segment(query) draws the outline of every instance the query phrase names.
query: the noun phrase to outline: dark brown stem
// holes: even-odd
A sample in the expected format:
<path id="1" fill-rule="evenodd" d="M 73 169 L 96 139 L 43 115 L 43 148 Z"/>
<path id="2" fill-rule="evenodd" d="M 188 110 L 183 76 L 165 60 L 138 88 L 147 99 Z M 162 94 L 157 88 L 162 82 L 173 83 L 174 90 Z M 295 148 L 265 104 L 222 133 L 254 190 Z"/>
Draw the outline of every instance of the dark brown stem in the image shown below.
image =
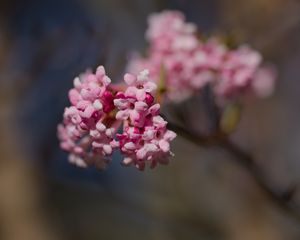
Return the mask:
<path id="1" fill-rule="evenodd" d="M 245 168 L 251 175 L 259 187 L 263 190 L 267 197 L 275 203 L 280 208 L 294 217 L 300 222 L 300 216 L 298 212 L 296 212 L 296 207 L 292 200 L 293 196 L 295 195 L 296 189 L 295 187 L 291 187 L 285 191 L 281 191 L 278 187 L 271 185 L 257 165 L 251 154 L 246 152 L 234 143 L 228 139 L 227 139 L 219 143 L 219 145 L 226 150 L 235 157 L 235 160 L 240 164 L 244 166 Z"/>
<path id="2" fill-rule="evenodd" d="M 211 136 L 199 136 L 183 127 L 169 122 L 168 127 L 182 137 L 186 139 L 199 146 L 216 146 L 220 147 L 228 152 L 233 156 L 237 163 L 241 165 L 248 171 L 255 181 L 260 188 L 270 200 L 280 208 L 300 222 L 300 215 L 296 210 L 296 206 L 293 204 L 292 199 L 297 188 L 293 187 L 283 192 L 276 187 L 271 185 L 258 167 L 250 153 L 248 153 L 231 141 L 224 135 L 219 133 Z"/>

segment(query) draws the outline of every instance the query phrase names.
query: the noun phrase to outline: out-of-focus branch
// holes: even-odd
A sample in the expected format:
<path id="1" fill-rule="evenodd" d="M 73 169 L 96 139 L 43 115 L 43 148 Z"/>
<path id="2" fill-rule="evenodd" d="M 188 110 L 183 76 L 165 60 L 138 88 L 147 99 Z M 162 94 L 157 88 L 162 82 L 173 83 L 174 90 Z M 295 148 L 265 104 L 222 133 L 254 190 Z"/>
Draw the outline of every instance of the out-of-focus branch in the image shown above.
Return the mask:
<path id="1" fill-rule="evenodd" d="M 247 152 L 242 149 L 237 145 L 228 139 L 223 140 L 218 144 L 233 155 L 237 161 L 239 163 L 245 167 L 253 177 L 262 190 L 267 194 L 270 199 L 280 207 L 287 212 L 292 215 L 300 221 L 300 214 L 295 211 L 296 206 L 293 203 L 293 197 L 297 189 L 295 185 L 294 185 L 287 189 L 283 191 L 279 190 L 277 186 L 273 186 L 269 183 L 264 175 L 258 167 L 254 159 L 251 154 Z"/>
<path id="2" fill-rule="evenodd" d="M 260 188 L 270 200 L 285 212 L 300 222 L 300 213 L 296 211 L 296 206 L 294 206 L 292 199 L 295 193 L 296 189 L 295 187 L 291 187 L 285 191 L 280 191 L 276 186 L 272 186 L 268 181 L 256 164 L 254 159 L 251 154 L 247 152 L 242 149 L 237 145 L 228 139 L 224 134 L 220 133 L 209 136 L 204 136 L 198 135 L 177 124 L 175 124 L 170 121 L 169 122 L 168 128 L 176 132 L 177 134 L 195 144 L 202 147 L 205 146 L 212 146 L 221 147 L 232 155 L 238 164 L 242 165 L 250 174 Z"/>

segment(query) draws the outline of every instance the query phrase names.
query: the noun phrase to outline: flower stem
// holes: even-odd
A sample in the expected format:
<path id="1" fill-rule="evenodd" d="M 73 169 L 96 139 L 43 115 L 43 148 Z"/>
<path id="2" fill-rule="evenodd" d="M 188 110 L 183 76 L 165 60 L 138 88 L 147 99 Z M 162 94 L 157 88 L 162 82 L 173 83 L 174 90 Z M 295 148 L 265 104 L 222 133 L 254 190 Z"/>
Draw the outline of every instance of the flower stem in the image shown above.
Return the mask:
<path id="1" fill-rule="evenodd" d="M 237 145 L 230 140 L 229 140 L 227 136 L 221 133 L 214 134 L 210 136 L 205 136 L 197 135 L 193 132 L 189 131 L 185 128 L 179 125 L 173 123 L 169 121 L 168 127 L 182 137 L 199 146 L 215 146 L 220 147 L 225 150 L 233 156 L 235 161 L 246 169 L 250 174 L 253 178 L 256 183 L 269 199 L 282 210 L 300 222 L 300 216 L 298 211 L 295 211 L 297 207 L 292 201 L 296 191 L 296 187 L 291 187 L 285 191 L 280 191 L 277 186 L 273 186 L 269 183 L 268 183 L 266 178 L 256 164 L 254 159 L 251 154 L 247 152 L 242 149 Z"/>

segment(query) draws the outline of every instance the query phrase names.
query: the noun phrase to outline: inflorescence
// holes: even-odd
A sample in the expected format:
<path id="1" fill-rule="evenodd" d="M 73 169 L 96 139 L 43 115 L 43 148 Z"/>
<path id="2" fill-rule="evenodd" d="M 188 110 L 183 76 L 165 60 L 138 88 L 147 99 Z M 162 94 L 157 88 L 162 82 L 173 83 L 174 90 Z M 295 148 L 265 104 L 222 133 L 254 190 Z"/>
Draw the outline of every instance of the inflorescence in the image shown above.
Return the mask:
<path id="1" fill-rule="evenodd" d="M 191 96 L 209 84 L 212 88 L 216 97 L 222 100 L 233 99 L 246 94 L 252 94 L 263 97 L 272 94 L 275 76 L 275 72 L 273 68 L 262 64 L 262 57 L 260 53 L 252 49 L 246 45 L 242 45 L 234 49 L 227 47 L 225 43 L 216 38 L 211 37 L 205 40 L 200 38 L 195 25 L 191 23 L 187 23 L 183 14 L 177 11 L 164 11 L 161 13 L 152 14 L 149 18 L 149 27 L 146 33 L 146 38 L 149 43 L 149 47 L 146 57 L 142 57 L 138 54 L 134 54 L 129 63 L 127 69 L 129 72 L 136 73 L 144 69 L 149 69 L 151 77 L 157 82 L 161 81 L 162 74 L 167 87 L 166 94 L 170 101 L 181 101 Z"/>
<path id="2" fill-rule="evenodd" d="M 167 129 L 167 122 L 159 115 L 160 109 L 160 105 L 154 102 L 155 92 L 157 88 L 156 84 L 149 79 L 149 73 L 146 69 L 137 75 L 126 74 L 123 78 L 128 87 L 123 91 L 118 91 L 114 90 L 110 79 L 106 74 L 103 66 L 99 66 L 95 74 L 88 72 L 74 79 L 74 88 L 70 90 L 69 95 L 71 106 L 65 109 L 63 124 L 58 125 L 58 135 L 61 142 L 61 148 L 69 152 L 69 161 L 77 166 L 84 167 L 94 165 L 100 169 L 104 169 L 110 161 L 112 153 L 115 149 L 119 149 L 124 156 L 123 165 L 135 165 L 138 169 L 143 170 L 148 162 L 152 169 L 159 163 L 164 164 L 168 163 L 168 157 L 172 154 L 170 150 L 170 142 L 176 137 L 175 133 Z M 122 125 L 122 132 L 118 134 L 118 130 Z"/>

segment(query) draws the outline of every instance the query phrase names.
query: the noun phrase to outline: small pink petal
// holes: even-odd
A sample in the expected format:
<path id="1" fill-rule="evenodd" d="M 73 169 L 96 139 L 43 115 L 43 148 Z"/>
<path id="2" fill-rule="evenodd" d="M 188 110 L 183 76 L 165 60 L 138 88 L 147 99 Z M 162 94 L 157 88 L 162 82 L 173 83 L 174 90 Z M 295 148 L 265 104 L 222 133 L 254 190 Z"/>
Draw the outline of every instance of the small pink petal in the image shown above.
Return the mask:
<path id="1" fill-rule="evenodd" d="M 132 150 L 136 149 L 136 146 L 133 142 L 129 142 L 125 144 L 124 147 L 128 150 Z"/>
<path id="2" fill-rule="evenodd" d="M 170 151 L 170 146 L 169 142 L 165 141 L 166 140 L 163 140 L 159 141 L 159 146 L 161 150 L 162 148 L 162 151 L 166 153 Z"/>
<path id="3" fill-rule="evenodd" d="M 79 100 L 80 102 L 81 97 L 77 90 L 73 89 L 72 88 L 69 92 L 69 99 L 72 105 L 76 105 L 78 102 Z"/>
<path id="4" fill-rule="evenodd" d="M 76 105 L 77 108 L 81 110 L 83 110 L 89 106 L 90 104 L 90 102 L 85 100 L 80 100 L 82 101 L 79 101 Z"/>
<path id="5" fill-rule="evenodd" d="M 163 138 L 167 141 L 171 141 L 176 138 L 177 134 L 174 132 L 170 130 L 167 130 L 166 133 L 165 133 Z"/>
<path id="6" fill-rule="evenodd" d="M 99 66 L 96 71 L 96 75 L 100 77 L 105 75 L 106 74 L 105 69 L 103 66 Z"/>
<path id="7" fill-rule="evenodd" d="M 153 92 L 157 89 L 157 84 L 153 82 L 150 81 L 146 83 L 145 82 L 144 87 L 145 91 L 148 92 L 152 93 Z"/>
<path id="8" fill-rule="evenodd" d="M 103 84 L 106 86 L 110 84 L 111 82 L 111 80 L 108 76 L 104 76 L 102 80 Z"/>
<path id="9" fill-rule="evenodd" d="M 76 77 L 73 82 L 74 87 L 78 89 L 80 88 L 82 84 L 79 78 L 80 77 Z"/>
<path id="10" fill-rule="evenodd" d="M 137 77 L 137 83 L 143 83 L 147 81 L 148 81 L 149 77 L 149 71 L 150 70 L 146 69 L 142 71 L 141 71 Z"/>
<path id="11" fill-rule="evenodd" d="M 96 129 L 101 132 L 104 132 L 106 130 L 106 126 L 101 122 L 99 121 L 96 125 Z"/>
<path id="12" fill-rule="evenodd" d="M 118 111 L 116 115 L 116 119 L 121 120 L 125 120 L 129 117 L 130 113 L 130 111 L 128 110 L 120 110 L 122 111 Z"/>
<path id="13" fill-rule="evenodd" d="M 93 141 L 95 142 L 92 142 L 92 147 L 97 148 L 103 148 L 103 143 L 97 142 Z"/>
<path id="14" fill-rule="evenodd" d="M 126 166 L 128 166 L 132 164 L 133 160 L 133 159 L 129 157 L 126 157 L 124 158 L 122 163 Z"/>
<path id="15" fill-rule="evenodd" d="M 166 126 L 167 124 L 167 123 L 162 117 L 158 115 L 159 116 L 155 116 L 154 115 L 153 120 L 154 125 L 160 128 L 162 128 Z"/>
<path id="16" fill-rule="evenodd" d="M 128 73 L 126 75 L 125 73 L 124 80 L 125 81 L 127 85 L 133 85 L 135 83 L 136 79 L 137 78 L 133 75 Z"/>
<path id="17" fill-rule="evenodd" d="M 125 94 L 127 97 L 131 97 L 136 98 L 137 92 L 138 89 L 135 87 L 128 87 L 125 92 Z"/>
<path id="18" fill-rule="evenodd" d="M 146 111 L 148 107 L 148 106 L 145 102 L 141 101 L 139 101 L 135 103 L 135 110 L 140 111 Z"/>
<path id="19" fill-rule="evenodd" d="M 93 138 L 98 138 L 102 135 L 98 132 L 100 131 L 94 130 L 90 130 L 90 136 L 95 137 Z"/>
<path id="20" fill-rule="evenodd" d="M 122 110 L 126 108 L 128 105 L 128 101 L 125 99 L 117 98 L 119 99 L 115 99 L 114 101 L 114 105 L 119 109 L 123 109 Z"/>
<path id="21" fill-rule="evenodd" d="M 149 113 L 152 115 L 156 115 L 159 114 L 160 108 L 160 104 L 157 103 L 157 104 L 152 105 L 149 109 Z"/>
<path id="22" fill-rule="evenodd" d="M 136 92 L 136 97 L 138 101 L 144 101 L 146 97 L 146 93 L 144 89 L 137 89 Z"/>
<path id="23" fill-rule="evenodd" d="M 96 110 L 101 110 L 103 107 L 102 103 L 101 103 L 98 99 L 94 101 L 93 105 Z"/>
<path id="24" fill-rule="evenodd" d="M 136 122 L 141 118 L 139 113 L 135 110 L 131 110 L 130 113 L 130 119 L 134 124 Z"/>
<path id="25" fill-rule="evenodd" d="M 111 145 L 108 144 L 103 146 L 103 150 L 106 155 L 111 155 L 112 153 L 112 149 Z"/>
<path id="26" fill-rule="evenodd" d="M 84 110 L 85 111 L 81 113 L 81 116 L 85 118 L 90 118 L 94 112 L 95 111 L 94 107 L 90 105 L 91 106 L 89 106 Z"/>
<path id="27" fill-rule="evenodd" d="M 120 143 L 118 141 L 114 140 L 113 139 L 110 143 L 110 146 L 111 144 L 112 148 L 116 148 L 120 146 Z"/>

